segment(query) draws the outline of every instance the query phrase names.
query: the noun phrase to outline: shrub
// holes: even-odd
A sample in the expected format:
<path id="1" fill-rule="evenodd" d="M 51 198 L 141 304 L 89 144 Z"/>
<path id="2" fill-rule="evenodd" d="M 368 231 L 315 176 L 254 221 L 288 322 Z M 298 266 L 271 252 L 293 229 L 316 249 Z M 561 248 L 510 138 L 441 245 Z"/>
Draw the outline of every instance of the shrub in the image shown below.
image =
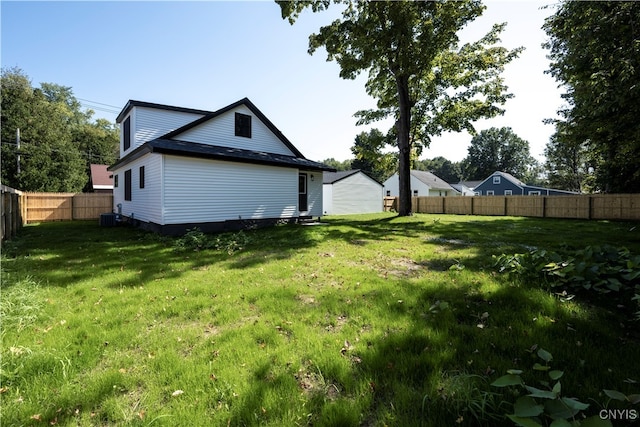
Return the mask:
<path id="1" fill-rule="evenodd" d="M 224 251 L 231 255 L 236 252 L 244 249 L 250 240 L 246 234 L 242 230 L 234 233 L 228 233 L 212 236 L 206 234 L 196 227 L 192 229 L 188 229 L 186 233 L 175 241 L 174 248 L 178 251 L 198 251 L 211 249 Z"/>
<path id="2" fill-rule="evenodd" d="M 608 245 L 601 246 L 590 246 L 566 255 L 561 255 L 555 252 L 537 249 L 531 251 L 527 253 L 503 254 L 494 258 L 494 266 L 499 272 L 516 275 L 526 278 L 542 278 L 545 284 L 551 288 L 559 288 L 565 292 L 577 293 L 586 291 L 590 293 L 603 294 L 614 292 L 620 295 L 620 299 L 640 308 L 640 255 L 633 255 L 627 248 L 618 248 Z M 636 320 L 640 320 L 640 309 L 635 315 Z"/>

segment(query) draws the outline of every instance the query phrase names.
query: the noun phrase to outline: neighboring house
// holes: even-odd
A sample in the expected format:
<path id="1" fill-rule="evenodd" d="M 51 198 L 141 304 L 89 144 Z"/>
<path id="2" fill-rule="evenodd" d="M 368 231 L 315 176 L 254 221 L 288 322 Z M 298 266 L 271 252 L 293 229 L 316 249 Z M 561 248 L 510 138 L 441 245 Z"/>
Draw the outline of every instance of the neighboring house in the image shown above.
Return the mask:
<path id="1" fill-rule="evenodd" d="M 90 164 L 90 179 L 87 190 L 88 192 L 101 193 L 113 193 L 113 180 L 112 173 L 108 169 L 108 165 L 94 164 Z"/>
<path id="2" fill-rule="evenodd" d="M 474 189 L 483 181 L 461 181 L 455 184 L 451 184 L 451 186 L 460 192 L 464 196 L 471 196 L 475 195 Z"/>
<path id="3" fill-rule="evenodd" d="M 114 177 L 114 210 L 124 218 L 146 228 L 169 234 L 181 233 L 190 228 L 197 227 L 204 231 L 236 229 L 249 225 L 257 225 L 296 221 L 301 218 L 322 216 L 322 172 L 335 170 L 320 163 L 308 160 L 297 149 L 249 99 L 245 98 L 219 110 L 212 112 L 130 100 L 115 120 L 121 125 L 120 159 L 109 168 Z"/>
<path id="4" fill-rule="evenodd" d="M 569 195 L 580 194 L 575 192 L 540 187 L 527 185 L 510 174 L 503 172 L 497 171 L 480 183 L 474 190 L 476 195 L 564 195 Z"/>
<path id="5" fill-rule="evenodd" d="M 410 184 L 413 197 L 432 196 L 447 196 L 460 195 L 460 192 L 443 180 L 430 172 L 424 171 L 411 170 Z M 385 196 L 399 197 L 399 174 L 395 173 L 383 183 Z"/>
<path id="6" fill-rule="evenodd" d="M 324 213 L 329 215 L 367 213 L 382 212 L 383 208 L 383 185 L 359 170 L 349 170 L 351 171 L 328 172 L 324 172 L 323 177 L 323 199 Z"/>

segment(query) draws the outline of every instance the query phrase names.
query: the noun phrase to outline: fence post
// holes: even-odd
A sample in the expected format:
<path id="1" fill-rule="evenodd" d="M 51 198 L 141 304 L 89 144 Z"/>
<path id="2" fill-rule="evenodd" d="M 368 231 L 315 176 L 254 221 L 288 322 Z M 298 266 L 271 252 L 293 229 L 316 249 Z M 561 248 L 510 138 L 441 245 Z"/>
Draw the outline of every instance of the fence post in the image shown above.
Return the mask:
<path id="1" fill-rule="evenodd" d="M 542 218 L 544 218 L 546 217 L 546 213 L 547 197 L 545 196 L 543 196 L 542 203 Z"/>

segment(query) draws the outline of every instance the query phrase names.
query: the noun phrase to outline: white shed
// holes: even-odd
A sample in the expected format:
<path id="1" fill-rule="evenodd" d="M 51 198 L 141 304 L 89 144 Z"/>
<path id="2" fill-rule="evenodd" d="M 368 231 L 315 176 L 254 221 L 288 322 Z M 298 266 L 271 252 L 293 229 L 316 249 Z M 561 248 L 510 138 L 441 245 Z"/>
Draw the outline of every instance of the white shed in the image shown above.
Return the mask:
<path id="1" fill-rule="evenodd" d="M 234 229 L 245 226 L 294 221 L 307 217 L 319 217 L 323 214 L 322 201 L 322 172 L 333 170 L 323 164 L 306 159 L 280 131 L 248 99 L 244 99 L 213 112 L 129 100 L 117 119 L 121 126 L 120 160 L 110 167 L 114 178 L 114 210 L 128 220 L 146 228 L 170 234 L 180 233 L 189 228 L 198 227 L 204 231 Z"/>
<path id="2" fill-rule="evenodd" d="M 432 173 L 425 171 L 411 170 L 410 184 L 413 197 L 434 196 L 457 196 L 462 194 L 446 182 Z M 399 177 L 397 172 L 383 183 L 385 196 L 399 197 Z"/>
<path id="3" fill-rule="evenodd" d="M 328 172 L 323 172 L 323 200 L 324 214 L 330 215 L 369 213 L 382 212 L 383 208 L 383 188 L 381 184 L 360 170 L 349 170 L 351 171 Z"/>

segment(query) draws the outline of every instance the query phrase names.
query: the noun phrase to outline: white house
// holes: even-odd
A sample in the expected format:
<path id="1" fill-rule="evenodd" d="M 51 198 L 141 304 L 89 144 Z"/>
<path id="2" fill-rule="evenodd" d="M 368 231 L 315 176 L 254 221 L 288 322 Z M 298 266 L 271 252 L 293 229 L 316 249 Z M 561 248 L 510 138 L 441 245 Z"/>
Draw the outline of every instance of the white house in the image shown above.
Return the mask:
<path id="1" fill-rule="evenodd" d="M 413 197 L 432 196 L 448 196 L 461 195 L 461 193 L 446 182 L 432 173 L 426 171 L 410 170 L 410 183 Z M 399 197 L 399 177 L 397 172 L 383 183 L 385 196 Z"/>
<path id="2" fill-rule="evenodd" d="M 360 170 L 349 170 L 351 171 L 328 172 L 324 172 L 323 177 L 323 200 L 324 214 L 331 215 L 367 213 L 382 212 L 383 208 L 383 185 Z"/>
<path id="3" fill-rule="evenodd" d="M 235 229 L 251 224 L 265 224 L 294 221 L 304 217 L 319 217 L 323 214 L 322 199 L 322 173 L 332 169 L 320 163 L 308 160 L 293 145 L 249 99 L 245 98 L 219 110 L 212 112 L 130 100 L 115 121 L 121 125 L 120 160 L 110 167 L 114 181 L 114 210 L 125 218 L 143 227 L 168 234 L 182 233 L 187 228 L 198 227 L 204 231 Z"/>

